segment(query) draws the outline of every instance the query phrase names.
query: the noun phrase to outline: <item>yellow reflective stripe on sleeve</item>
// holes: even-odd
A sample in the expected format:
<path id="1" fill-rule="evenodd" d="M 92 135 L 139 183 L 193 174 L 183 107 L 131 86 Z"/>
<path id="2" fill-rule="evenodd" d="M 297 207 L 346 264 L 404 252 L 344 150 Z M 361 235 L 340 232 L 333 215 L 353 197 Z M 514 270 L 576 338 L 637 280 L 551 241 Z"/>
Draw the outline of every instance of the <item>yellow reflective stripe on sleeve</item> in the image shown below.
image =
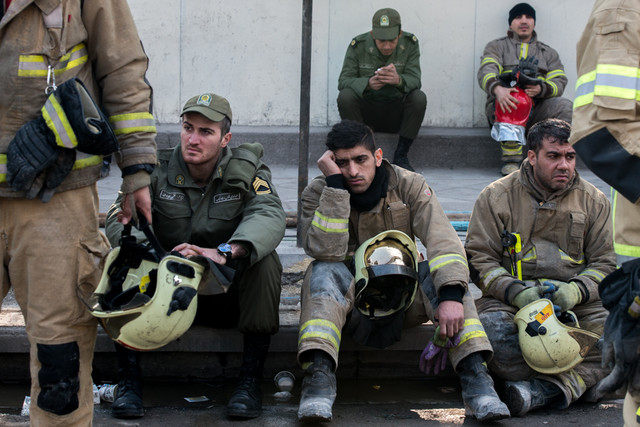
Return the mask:
<path id="1" fill-rule="evenodd" d="M 592 103 L 595 96 L 617 98 L 629 100 L 640 100 L 640 69 L 637 67 L 625 66 L 613 64 L 598 64 L 595 70 L 584 74 L 579 77 L 576 83 L 576 91 L 574 103 L 574 109 Z"/>
<path id="2" fill-rule="evenodd" d="M 564 71 L 560 69 L 556 69 L 558 70 L 553 70 L 548 72 L 545 77 L 544 79 L 546 80 L 550 80 L 557 77 L 564 76 L 566 77 L 566 75 Z"/>
<path id="3" fill-rule="evenodd" d="M 6 182 L 7 164 L 7 158 L 6 154 L 0 154 L 0 183 Z"/>
<path id="4" fill-rule="evenodd" d="M 584 254 L 585 253 L 582 253 L 580 259 L 575 259 L 570 256 L 560 249 L 559 250 L 561 259 L 565 261 L 569 261 L 574 264 L 580 265 L 585 263 Z"/>
<path id="5" fill-rule="evenodd" d="M 546 81 L 546 82 L 552 89 L 551 97 L 559 95 L 558 94 L 558 88 L 555 82 L 550 81 Z"/>
<path id="6" fill-rule="evenodd" d="M 348 219 L 338 218 L 330 218 L 322 214 L 316 210 L 312 221 L 312 225 L 321 230 L 325 232 L 332 233 L 348 233 Z"/>
<path id="7" fill-rule="evenodd" d="M 482 277 L 482 281 L 483 283 L 487 290 L 497 278 L 505 275 L 510 276 L 510 273 L 503 267 L 499 267 L 492 270 L 491 270 Z"/>
<path id="8" fill-rule="evenodd" d="M 592 278 L 596 283 L 600 283 L 605 277 L 605 274 L 598 270 L 592 269 L 585 269 L 578 275 L 581 276 L 586 276 Z"/>
<path id="9" fill-rule="evenodd" d="M 43 55 L 20 55 L 19 62 L 18 76 L 23 77 L 47 77 L 49 63 Z M 83 42 L 74 47 L 71 51 L 60 58 L 54 68 L 55 75 L 59 75 L 69 70 L 88 62 L 88 52 Z"/>
<path id="10" fill-rule="evenodd" d="M 155 121 L 151 113 L 133 113 L 110 116 L 109 120 L 113 128 L 116 135 L 131 134 L 131 133 L 142 132 L 156 133 Z"/>
<path id="11" fill-rule="evenodd" d="M 454 254 L 447 254 L 439 256 L 433 259 L 429 260 L 429 268 L 432 273 L 442 267 L 449 264 L 454 263 L 458 263 L 463 264 L 468 269 L 467 261 L 465 257 L 459 254 L 452 253 Z"/>
<path id="12" fill-rule="evenodd" d="M 476 338 L 488 338 L 484 329 L 479 319 L 465 319 L 463 329 L 459 333 L 460 341 L 458 345 L 461 345 L 465 342 L 471 339 Z"/>
<path id="13" fill-rule="evenodd" d="M 341 339 L 341 332 L 334 323 L 324 319 L 313 319 L 304 323 L 300 328 L 298 344 L 300 344 L 304 339 L 317 338 L 329 341 L 334 346 L 336 350 L 339 350 Z"/>
<path id="14" fill-rule="evenodd" d="M 64 148 L 72 149 L 76 147 L 78 143 L 75 133 L 72 128 L 62 107 L 55 96 L 49 96 L 41 110 L 42 115 L 49 129 L 54 133 L 57 145 Z"/>
<path id="15" fill-rule="evenodd" d="M 483 78 L 482 85 L 482 89 L 485 90 L 488 81 L 493 78 L 497 78 L 497 74 L 495 73 L 487 73 Z"/>
<path id="16" fill-rule="evenodd" d="M 486 57 L 486 58 L 482 60 L 480 65 L 481 67 L 488 64 L 493 63 L 497 65 L 499 69 L 499 72 L 502 73 L 502 66 L 497 60 L 492 57 Z"/>
<path id="17" fill-rule="evenodd" d="M 87 167 L 101 165 L 103 157 L 99 155 L 91 155 L 77 151 L 76 157 L 76 161 L 74 163 L 73 170 L 81 169 Z"/>

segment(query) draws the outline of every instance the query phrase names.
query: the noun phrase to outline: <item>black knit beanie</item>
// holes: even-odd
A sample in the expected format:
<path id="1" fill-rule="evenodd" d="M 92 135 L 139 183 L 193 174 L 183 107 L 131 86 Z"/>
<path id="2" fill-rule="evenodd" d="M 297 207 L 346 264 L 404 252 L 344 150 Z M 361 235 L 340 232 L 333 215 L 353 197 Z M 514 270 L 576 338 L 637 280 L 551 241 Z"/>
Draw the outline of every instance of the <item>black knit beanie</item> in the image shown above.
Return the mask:
<path id="1" fill-rule="evenodd" d="M 521 15 L 528 15 L 533 18 L 535 23 L 536 18 L 536 14 L 535 10 L 532 6 L 527 3 L 519 3 L 514 6 L 509 12 L 509 16 L 508 21 L 510 27 L 512 20 Z"/>

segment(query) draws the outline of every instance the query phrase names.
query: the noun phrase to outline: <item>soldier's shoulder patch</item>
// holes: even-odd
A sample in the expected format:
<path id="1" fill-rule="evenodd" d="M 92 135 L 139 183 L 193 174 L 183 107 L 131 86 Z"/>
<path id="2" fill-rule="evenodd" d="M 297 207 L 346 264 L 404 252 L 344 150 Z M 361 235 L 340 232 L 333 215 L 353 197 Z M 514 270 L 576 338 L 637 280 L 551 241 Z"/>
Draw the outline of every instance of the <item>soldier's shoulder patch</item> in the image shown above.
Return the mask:
<path id="1" fill-rule="evenodd" d="M 262 195 L 271 194 L 272 192 L 269 183 L 265 180 L 257 176 L 254 179 L 252 186 L 253 186 L 254 190 L 257 195 Z"/>
<path id="2" fill-rule="evenodd" d="M 355 47 L 357 43 L 357 41 L 355 38 L 351 40 L 350 45 L 351 47 Z"/>
<path id="3" fill-rule="evenodd" d="M 415 42 L 417 42 L 418 41 L 416 36 L 414 34 L 412 37 L 412 41 Z"/>

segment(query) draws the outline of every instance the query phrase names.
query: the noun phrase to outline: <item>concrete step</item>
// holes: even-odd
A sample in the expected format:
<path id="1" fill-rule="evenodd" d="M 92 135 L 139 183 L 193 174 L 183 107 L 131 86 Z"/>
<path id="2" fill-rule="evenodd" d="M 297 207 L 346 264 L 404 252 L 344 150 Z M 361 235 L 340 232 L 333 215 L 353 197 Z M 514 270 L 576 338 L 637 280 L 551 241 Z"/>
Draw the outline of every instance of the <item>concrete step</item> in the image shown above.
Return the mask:
<path id="1" fill-rule="evenodd" d="M 440 128 L 422 127 L 409 153 L 413 167 L 428 168 L 496 168 L 501 165 L 499 144 L 491 138 L 489 128 Z M 300 134 L 299 127 L 272 126 L 232 126 L 232 145 L 244 142 L 261 142 L 265 149 L 264 162 L 269 165 L 298 165 L 298 153 Z M 324 153 L 326 136 L 331 128 L 327 127 L 312 127 L 309 131 L 309 160 L 312 165 Z M 169 148 L 179 143 L 180 126 L 176 124 L 158 124 L 158 134 L 156 140 L 159 148 Z M 377 145 L 382 148 L 386 158 L 392 158 L 398 138 L 396 134 L 375 133 Z"/>

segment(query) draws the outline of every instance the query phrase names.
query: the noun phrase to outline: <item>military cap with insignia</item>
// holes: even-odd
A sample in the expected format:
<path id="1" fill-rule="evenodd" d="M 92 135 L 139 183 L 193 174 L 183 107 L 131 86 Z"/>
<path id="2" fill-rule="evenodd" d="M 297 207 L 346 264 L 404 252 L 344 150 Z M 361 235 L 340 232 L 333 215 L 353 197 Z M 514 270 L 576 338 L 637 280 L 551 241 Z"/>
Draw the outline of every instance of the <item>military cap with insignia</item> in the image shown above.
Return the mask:
<path id="1" fill-rule="evenodd" d="M 384 8 L 375 12 L 375 13 L 372 19 L 372 33 L 374 38 L 378 40 L 390 40 L 394 39 L 399 35 L 401 27 L 401 19 L 399 14 L 395 9 L 389 8 Z"/>
<path id="2" fill-rule="evenodd" d="M 221 122 L 226 116 L 231 123 L 232 119 L 232 112 L 229 102 L 224 97 L 211 93 L 205 93 L 191 98 L 185 103 L 181 114 L 181 118 L 185 113 L 192 112 L 196 112 L 201 114 L 213 122 Z"/>

